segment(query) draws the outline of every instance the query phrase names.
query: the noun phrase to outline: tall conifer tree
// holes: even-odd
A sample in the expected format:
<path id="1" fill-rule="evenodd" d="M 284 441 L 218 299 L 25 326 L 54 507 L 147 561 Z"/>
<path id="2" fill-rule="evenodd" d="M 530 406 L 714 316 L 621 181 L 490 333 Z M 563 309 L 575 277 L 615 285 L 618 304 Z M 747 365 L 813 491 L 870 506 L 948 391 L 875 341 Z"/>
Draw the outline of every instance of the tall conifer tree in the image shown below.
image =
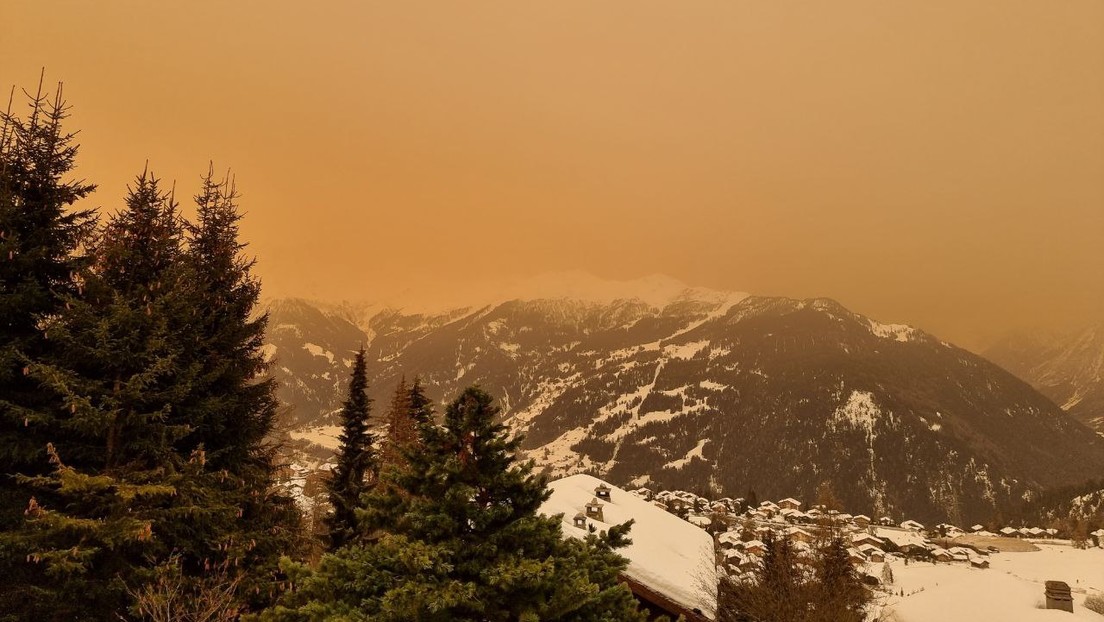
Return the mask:
<path id="1" fill-rule="evenodd" d="M 143 570 L 159 544 L 169 545 L 155 529 L 183 518 L 196 497 L 191 491 L 199 486 L 186 481 L 201 472 L 173 450 L 172 443 L 187 432 L 187 427 L 171 421 L 172 406 L 187 395 L 191 387 L 187 372 L 177 368 L 181 307 L 186 298 L 179 269 L 183 228 L 175 204 L 153 176 L 143 172 L 129 192 L 125 208 L 110 220 L 95 248 L 93 267 L 81 273 L 82 291 L 66 298 L 66 309 L 43 323 L 58 349 L 47 361 L 29 364 L 28 373 L 61 400 L 51 428 L 56 440 L 49 445 L 52 474 L 20 478 L 42 494 L 29 504 L 24 539 L 32 549 L 31 559 L 53 578 L 48 588 L 66 596 L 46 602 L 58 619 L 115 619 L 127 606 L 127 586 L 142 579 Z"/>
<path id="2" fill-rule="evenodd" d="M 432 425 L 434 420 L 433 401 L 426 396 L 425 391 L 420 378 L 416 376 L 410 387 L 410 394 L 409 401 L 411 413 L 411 417 L 419 427 Z"/>
<path id="3" fill-rule="evenodd" d="M 93 185 L 72 178 L 78 150 L 74 135 L 63 128 L 68 112 L 60 84 L 53 96 L 43 92 L 42 83 L 29 102 L 29 115 L 13 114 L 10 103 L 0 114 L 0 577 L 0 620 L 11 603 L 25 603 L 35 584 L 42 583 L 40 569 L 28 568 L 18 535 L 32 491 L 16 474 L 37 475 L 50 471 L 46 449 L 57 399 L 28 374 L 29 364 L 43 360 L 55 347 L 41 323 L 64 309 L 64 297 L 76 292 L 78 285 L 74 275 L 85 264 L 80 250 L 95 226 L 95 212 L 73 209 L 74 204 L 94 191 Z"/>
<path id="4" fill-rule="evenodd" d="M 74 209 L 72 205 L 92 192 L 95 186 L 72 178 L 78 150 L 74 135 L 63 128 L 68 113 L 60 84 L 53 96 L 43 92 L 41 80 L 36 94 L 29 98 L 29 112 L 25 117 L 12 112 L 12 101 L 0 115 L 0 577 L 0 619 L 23 619 L 21 612 L 31 608 L 28 604 L 43 601 L 40 586 L 48 584 L 41 567 L 26 564 L 27 546 L 23 532 L 24 512 L 34 491 L 17 476 L 42 474 L 50 470 L 46 448 L 57 397 L 44 390 L 28 373 L 29 364 L 43 360 L 56 347 L 42 328 L 42 321 L 64 309 L 63 298 L 78 287 L 73 275 L 84 264 L 80 249 L 95 226 L 95 212 Z"/>
<path id="5" fill-rule="evenodd" d="M 337 463 L 333 470 L 328 485 L 329 499 L 333 512 L 326 520 L 330 550 L 335 550 L 355 540 L 359 532 L 357 512 L 362 503 L 361 498 L 371 484 L 367 479 L 374 478 L 377 469 L 373 446 L 374 439 L 369 429 L 371 402 L 367 395 L 367 371 L 364 347 L 356 355 L 349 386 L 348 395 L 341 412 L 342 431 L 337 452 Z"/>
<path id="6" fill-rule="evenodd" d="M 206 542 L 207 551 L 183 560 L 185 569 L 194 571 L 217 562 L 250 569 L 240 577 L 240 592 L 249 596 L 252 606 L 262 606 L 274 591 L 273 575 L 280 556 L 287 553 L 298 536 L 300 516 L 291 498 L 274 490 L 275 450 L 271 436 L 279 408 L 275 380 L 267 374 L 268 366 L 263 350 L 268 314 L 259 312 L 260 282 L 252 272 L 255 261 L 245 255 L 246 244 L 240 240 L 238 194 L 231 174 L 216 179 L 213 164 L 203 177 L 201 191 L 195 196 L 196 220 L 188 227 L 185 265 L 192 275 L 189 337 L 192 341 L 181 363 L 195 374 L 193 393 L 175 409 L 175 417 L 191 431 L 176 443 L 180 455 L 203 454 L 207 470 L 218 475 L 218 484 L 211 492 L 213 505 L 232 508 L 234 513 L 211 512 L 181 533 Z"/>
<path id="7" fill-rule="evenodd" d="M 397 386 L 388 412 L 386 433 L 380 449 L 379 470 L 382 475 L 390 470 L 402 471 L 407 467 L 406 453 L 418 450 L 421 444 L 419 424 L 415 419 L 412 403 L 412 389 L 403 378 Z"/>

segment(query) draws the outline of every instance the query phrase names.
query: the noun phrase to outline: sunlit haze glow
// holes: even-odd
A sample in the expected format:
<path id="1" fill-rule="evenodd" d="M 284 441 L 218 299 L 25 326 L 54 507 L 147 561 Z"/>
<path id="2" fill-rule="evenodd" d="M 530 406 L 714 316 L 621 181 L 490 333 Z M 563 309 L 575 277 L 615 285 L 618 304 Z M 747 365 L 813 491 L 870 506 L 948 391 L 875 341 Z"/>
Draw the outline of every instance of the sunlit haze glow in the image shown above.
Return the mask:
<path id="1" fill-rule="evenodd" d="M 209 160 L 235 171 L 247 214 L 243 230 L 269 295 L 333 299 L 460 299 L 468 283 L 514 282 L 550 272 L 581 271 L 616 281 L 662 274 L 694 286 L 793 297 L 826 296 L 880 320 L 910 323 L 972 347 L 1011 327 L 1073 325 L 1104 319 L 1104 3 L 1098 0 L 893 2 L 845 0 L 836 2 L 514 2 L 75 1 L 5 0 L 0 28 L 0 85 L 33 88 L 43 67 L 49 82 L 63 81 L 81 139 L 80 174 L 101 185 L 91 202 L 110 211 L 120 205 L 127 183 L 146 163 L 185 195 L 194 192 Z"/>

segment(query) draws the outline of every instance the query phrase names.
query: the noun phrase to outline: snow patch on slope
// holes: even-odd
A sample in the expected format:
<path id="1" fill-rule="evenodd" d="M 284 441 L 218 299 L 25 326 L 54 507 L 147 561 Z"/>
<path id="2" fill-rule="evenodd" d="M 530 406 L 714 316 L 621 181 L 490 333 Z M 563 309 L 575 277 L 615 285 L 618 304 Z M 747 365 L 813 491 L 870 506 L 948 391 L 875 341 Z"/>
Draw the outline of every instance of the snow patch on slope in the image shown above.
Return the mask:
<path id="1" fill-rule="evenodd" d="M 875 424 L 884 415 L 875 402 L 871 392 L 857 390 L 852 392 L 847 401 L 834 411 L 829 421 L 830 425 L 835 429 L 846 427 L 867 432 L 868 437 L 873 437 Z"/>
<path id="2" fill-rule="evenodd" d="M 683 458 L 670 462 L 665 467 L 679 470 L 686 466 L 695 458 L 702 459 L 704 460 L 703 450 L 705 445 L 711 440 L 709 439 L 703 439 L 698 441 L 695 447 L 690 450 Z"/>
<path id="3" fill-rule="evenodd" d="M 699 353 L 710 345 L 710 341 L 704 340 L 677 345 L 668 345 L 663 348 L 664 354 L 670 358 L 685 360 L 689 360 L 695 357 Z"/>
<path id="4" fill-rule="evenodd" d="M 308 342 L 303 345 L 302 347 L 315 357 L 325 357 L 332 364 L 334 360 L 334 354 L 318 345 Z"/>
<path id="5" fill-rule="evenodd" d="M 884 324 L 868 319 L 870 331 L 875 335 L 881 338 L 888 339 L 900 342 L 907 342 L 913 340 L 916 336 L 917 331 L 910 326 L 901 324 Z"/>

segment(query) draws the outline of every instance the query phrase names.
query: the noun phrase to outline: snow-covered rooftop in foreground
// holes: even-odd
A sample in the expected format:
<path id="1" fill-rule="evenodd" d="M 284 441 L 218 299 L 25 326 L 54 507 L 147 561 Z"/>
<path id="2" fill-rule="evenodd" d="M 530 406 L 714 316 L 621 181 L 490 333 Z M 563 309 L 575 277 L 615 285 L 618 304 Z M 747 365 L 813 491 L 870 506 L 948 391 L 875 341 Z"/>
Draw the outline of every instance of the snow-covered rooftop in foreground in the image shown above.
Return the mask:
<path id="1" fill-rule="evenodd" d="M 663 595 L 690 610 L 697 609 L 711 619 L 715 616 L 716 600 L 715 587 L 717 582 L 712 538 L 703 530 L 626 491 L 606 483 L 611 488 L 610 501 L 602 501 L 603 522 L 588 519 L 599 531 L 635 518 L 634 524 L 629 534 L 632 544 L 617 551 L 631 561 L 625 573 L 631 579 Z M 563 514 L 563 532 L 569 536 L 583 538 L 588 531 L 574 526 L 572 520 L 595 496 L 595 488 L 605 482 L 589 475 L 578 474 L 549 483 L 552 494 L 539 511 L 547 515 Z"/>
<path id="2" fill-rule="evenodd" d="M 1004 553 L 991 556 L 989 569 L 975 569 L 963 564 L 894 563 L 892 567 L 895 576 L 894 591 L 904 590 L 905 595 L 888 598 L 886 619 L 896 622 L 997 622 L 1029 622 L 1055 620 L 1089 620 L 1104 621 L 1104 617 L 1083 607 L 1086 594 L 1100 594 L 1104 588 L 1104 549 L 1077 550 L 1067 546 L 1043 545 L 1038 552 Z M 1044 600 L 1044 583 L 1047 579 L 1069 583 L 1074 599 L 1074 613 L 1037 608 Z M 880 564 L 872 564 L 872 572 L 880 573 Z"/>

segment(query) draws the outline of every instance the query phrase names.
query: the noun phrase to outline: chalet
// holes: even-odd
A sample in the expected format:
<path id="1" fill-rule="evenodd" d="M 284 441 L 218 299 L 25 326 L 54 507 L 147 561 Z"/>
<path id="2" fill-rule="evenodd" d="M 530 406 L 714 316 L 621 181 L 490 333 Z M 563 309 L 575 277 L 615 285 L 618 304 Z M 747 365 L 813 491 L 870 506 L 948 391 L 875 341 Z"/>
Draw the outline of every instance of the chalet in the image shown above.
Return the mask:
<path id="1" fill-rule="evenodd" d="M 787 498 L 782 500 L 777 503 L 777 507 L 784 509 L 795 510 L 800 510 L 802 503 L 795 499 L 791 498 Z"/>
<path id="2" fill-rule="evenodd" d="M 742 543 L 742 541 L 740 532 L 736 531 L 727 531 L 717 536 L 717 541 L 720 548 L 725 549 L 733 548 Z"/>
<path id="3" fill-rule="evenodd" d="M 796 522 L 800 516 L 804 515 L 798 510 L 790 508 L 784 508 L 779 511 L 781 518 L 787 522 Z"/>
<path id="4" fill-rule="evenodd" d="M 916 532 L 924 531 L 924 525 L 914 520 L 906 520 L 899 524 L 901 528 Z"/>
<path id="5" fill-rule="evenodd" d="M 856 565 L 860 565 L 867 562 L 867 558 L 863 553 L 857 549 L 852 547 L 847 549 L 848 557 L 852 564 Z"/>
<path id="6" fill-rule="evenodd" d="M 936 561 L 947 562 L 955 561 L 954 556 L 951 552 L 945 549 L 937 547 L 931 551 L 931 558 Z"/>
<path id="7" fill-rule="evenodd" d="M 980 524 L 976 524 L 971 527 L 970 526 L 970 531 L 975 533 L 978 532 L 982 531 L 986 528 L 982 525 Z"/>
<path id="8" fill-rule="evenodd" d="M 551 495 L 540 508 L 541 514 L 560 517 L 565 537 L 584 538 L 589 534 L 589 525 L 603 530 L 631 519 L 635 521 L 631 533 L 632 543 L 616 551 L 629 561 L 620 577 L 643 607 L 654 613 L 676 618 L 681 615 L 689 622 L 708 622 L 714 619 L 716 610 L 716 594 L 705 587 L 717 585 L 717 570 L 713 539 L 708 533 L 638 497 L 591 476 L 579 474 L 550 482 Z M 604 502 L 598 500 L 595 494 L 597 487 L 604 484 L 609 487 L 609 499 Z M 581 511 L 588 522 L 587 529 L 576 526 L 574 519 Z M 601 519 L 587 509 L 595 504 L 601 512 Z"/>
<path id="9" fill-rule="evenodd" d="M 757 540 L 752 540 L 742 544 L 741 548 L 745 553 L 759 557 L 763 556 L 765 554 L 766 550 L 765 544 L 761 541 Z"/>
<path id="10" fill-rule="evenodd" d="M 1006 537 L 1018 537 L 1020 534 L 1019 530 L 1011 527 L 1004 527 L 999 532 L 1001 536 Z"/>
<path id="11" fill-rule="evenodd" d="M 728 568 L 742 572 L 751 571 L 760 565 L 758 558 L 735 550 L 725 551 L 724 558 L 724 563 Z"/>
<path id="12" fill-rule="evenodd" d="M 902 554 L 909 557 L 922 556 L 928 554 L 930 550 L 929 546 L 922 544 L 910 543 L 906 543 L 899 546 L 898 549 Z"/>
<path id="13" fill-rule="evenodd" d="M 1102 542 L 1104 542 L 1104 529 L 1098 529 L 1088 534 L 1090 535 L 1095 546 L 1101 546 Z"/>
<path id="14" fill-rule="evenodd" d="M 869 544 L 863 544 L 856 547 L 860 553 L 862 553 L 866 560 L 875 563 L 880 563 L 885 561 L 885 553 L 879 548 Z"/>
<path id="15" fill-rule="evenodd" d="M 884 516 L 878 519 L 878 524 L 882 526 L 894 526 L 896 525 L 895 521 L 891 518 L 887 516 Z"/>
<path id="16" fill-rule="evenodd" d="M 859 514 L 853 517 L 852 522 L 857 526 L 864 528 L 868 527 L 871 523 L 871 519 L 867 516 Z"/>
<path id="17" fill-rule="evenodd" d="M 987 569 L 990 567 L 990 563 L 988 560 L 979 558 L 974 558 L 970 560 L 970 565 L 974 568 L 983 569 Z"/>
<path id="18" fill-rule="evenodd" d="M 971 550 L 963 547 L 949 547 L 948 552 L 952 555 L 953 561 L 960 562 L 969 562 L 971 558 L 975 553 Z"/>
<path id="19" fill-rule="evenodd" d="M 875 547 L 880 550 L 884 549 L 885 543 L 881 538 L 868 533 L 864 533 L 863 532 L 851 534 L 851 540 L 853 545 L 858 546 L 867 545 Z"/>
<path id="20" fill-rule="evenodd" d="M 786 537 L 792 541 L 807 543 L 812 543 L 815 539 L 813 535 L 803 529 L 795 527 L 787 528 L 785 532 Z"/>
<path id="21" fill-rule="evenodd" d="M 712 519 L 708 516 L 704 516 L 699 514 L 693 514 L 688 516 L 686 520 L 694 525 L 704 529 L 709 527 L 712 523 Z"/>

